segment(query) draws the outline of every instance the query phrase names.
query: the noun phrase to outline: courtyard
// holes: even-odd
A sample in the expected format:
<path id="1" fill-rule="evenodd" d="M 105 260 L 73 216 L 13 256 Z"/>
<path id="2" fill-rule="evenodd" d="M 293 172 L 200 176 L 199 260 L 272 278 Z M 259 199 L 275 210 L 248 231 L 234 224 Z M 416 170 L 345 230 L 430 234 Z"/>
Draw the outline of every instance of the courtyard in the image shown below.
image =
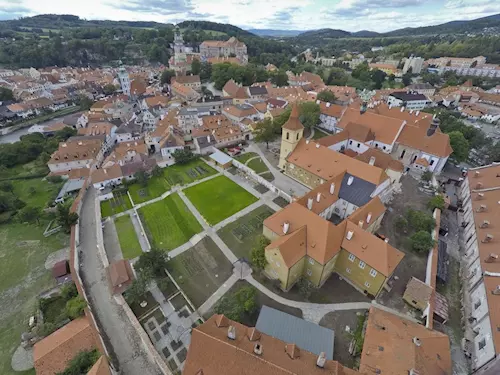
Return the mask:
<path id="1" fill-rule="evenodd" d="M 233 268 L 231 264 L 210 237 L 205 237 L 204 239 L 191 248 L 175 257 L 168 262 L 167 269 L 197 309 L 230 277 Z"/>
<path id="2" fill-rule="evenodd" d="M 115 219 L 114 222 L 118 236 L 120 245 L 124 259 L 132 259 L 137 257 L 142 254 L 142 249 L 140 244 L 135 230 L 131 219 L 129 215 L 125 215 Z"/>
<path id="3" fill-rule="evenodd" d="M 139 209 L 139 213 L 152 247 L 168 251 L 173 249 L 187 242 L 193 236 L 202 231 L 202 227 L 191 213 L 177 193 L 175 193 L 160 201 L 145 206 Z"/>
<path id="4" fill-rule="evenodd" d="M 274 213 L 274 211 L 266 205 L 264 205 L 259 207 L 242 217 L 220 229 L 217 233 L 228 247 L 233 251 L 237 258 L 244 258 L 249 260 L 251 251 L 256 241 L 262 233 L 263 227 L 263 221 Z"/>
<path id="5" fill-rule="evenodd" d="M 193 204 L 204 218 L 210 225 L 214 225 L 238 212 L 258 200 L 257 198 L 235 183 L 225 176 L 219 176 L 183 190 L 187 197 Z"/>
<path id="6" fill-rule="evenodd" d="M 217 171 L 199 159 L 183 165 L 177 164 L 162 169 L 162 175 L 158 176 L 152 176 L 148 181 L 146 186 L 143 186 L 137 183 L 133 184 L 129 187 L 129 192 L 135 204 L 144 202 L 158 197 L 176 185 L 185 185 L 190 183 L 213 175 L 217 173 Z"/>

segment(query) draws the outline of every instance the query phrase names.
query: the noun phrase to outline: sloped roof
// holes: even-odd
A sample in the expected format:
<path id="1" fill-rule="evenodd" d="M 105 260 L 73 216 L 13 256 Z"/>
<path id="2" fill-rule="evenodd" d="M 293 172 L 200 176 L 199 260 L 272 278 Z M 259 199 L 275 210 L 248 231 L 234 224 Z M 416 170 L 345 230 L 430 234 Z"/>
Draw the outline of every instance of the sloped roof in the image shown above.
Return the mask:
<path id="1" fill-rule="evenodd" d="M 405 126 L 397 139 L 398 143 L 408 146 L 439 157 L 448 157 L 453 151 L 450 144 L 449 135 L 436 131 L 430 136 L 427 135 L 427 129 L 422 127 L 410 126 Z"/>
<path id="2" fill-rule="evenodd" d="M 265 250 L 279 249 L 281 255 L 287 267 L 291 268 L 295 264 L 307 254 L 306 238 L 307 229 L 305 225 L 293 232 L 279 237 L 267 246 Z"/>
<path id="3" fill-rule="evenodd" d="M 359 221 L 363 221 L 363 229 L 365 229 L 376 221 L 381 215 L 385 213 L 386 208 L 378 196 L 376 196 L 367 203 L 360 207 L 349 216 L 347 219 L 355 224 L 359 224 Z M 367 219 L 370 214 L 370 220 Z"/>
<path id="4" fill-rule="evenodd" d="M 223 88 L 223 91 L 227 93 L 228 95 L 232 97 L 235 96 L 240 87 L 240 86 L 237 85 L 234 80 L 230 79 L 232 80 L 227 81 Z"/>
<path id="5" fill-rule="evenodd" d="M 292 107 L 292 110 L 290 116 L 288 120 L 282 127 L 282 129 L 292 130 L 293 131 L 297 131 L 303 129 L 304 129 L 304 127 L 299 118 L 299 110 L 298 106 L 295 102 Z"/>
<path id="6" fill-rule="evenodd" d="M 364 162 L 369 163 L 372 157 L 376 159 L 374 165 L 384 170 L 390 169 L 395 171 L 402 172 L 404 168 L 403 164 L 399 161 L 394 159 L 388 154 L 378 149 L 373 148 L 369 148 L 363 153 L 356 156 L 356 159 Z"/>
<path id="7" fill-rule="evenodd" d="M 369 314 L 359 369 L 361 373 L 368 374 L 374 373 L 375 369 L 379 369 L 383 375 L 396 375 L 407 374 L 412 369 L 416 370 L 421 375 L 452 375 L 452 366 L 449 337 L 439 332 L 430 330 L 421 325 L 371 306 Z M 419 346 L 414 343 L 414 338 L 418 339 Z"/>

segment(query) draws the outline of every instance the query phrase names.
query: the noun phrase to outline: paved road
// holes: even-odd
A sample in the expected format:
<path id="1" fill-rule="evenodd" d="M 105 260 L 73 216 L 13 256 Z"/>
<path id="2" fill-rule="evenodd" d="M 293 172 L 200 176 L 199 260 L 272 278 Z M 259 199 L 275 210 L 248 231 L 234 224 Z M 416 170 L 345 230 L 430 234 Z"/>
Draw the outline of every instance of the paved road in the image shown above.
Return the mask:
<path id="1" fill-rule="evenodd" d="M 89 296 L 92 308 L 100 326 L 104 333 L 105 341 L 110 351 L 110 355 L 116 357 L 122 375 L 158 375 L 162 373 L 140 346 L 141 340 L 129 322 L 123 310 L 111 296 L 108 286 L 106 273 L 97 251 L 96 221 L 95 206 L 95 190 L 91 188 L 84 199 L 80 216 L 80 245 L 78 251 L 81 257 L 81 274 L 86 291 Z"/>

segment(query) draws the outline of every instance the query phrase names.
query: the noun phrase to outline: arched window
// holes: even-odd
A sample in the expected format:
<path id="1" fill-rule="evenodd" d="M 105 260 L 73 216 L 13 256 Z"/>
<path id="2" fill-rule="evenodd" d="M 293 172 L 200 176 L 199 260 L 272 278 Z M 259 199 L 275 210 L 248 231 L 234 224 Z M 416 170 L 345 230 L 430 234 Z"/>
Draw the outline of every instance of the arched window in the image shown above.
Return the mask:
<path id="1" fill-rule="evenodd" d="M 289 132 L 287 132 L 286 135 L 286 139 L 289 140 Z"/>

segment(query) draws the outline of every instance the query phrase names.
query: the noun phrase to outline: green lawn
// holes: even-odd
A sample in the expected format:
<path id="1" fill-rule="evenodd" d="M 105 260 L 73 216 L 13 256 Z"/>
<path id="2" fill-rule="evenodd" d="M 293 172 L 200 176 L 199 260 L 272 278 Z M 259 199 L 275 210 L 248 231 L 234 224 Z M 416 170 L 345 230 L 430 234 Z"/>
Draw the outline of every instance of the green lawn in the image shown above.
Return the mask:
<path id="1" fill-rule="evenodd" d="M 263 221 L 274 213 L 274 211 L 266 205 L 264 205 L 257 208 L 248 214 L 225 226 L 217 232 L 217 233 L 225 243 L 238 258 L 244 258 L 250 261 L 250 252 L 258 237 L 262 234 L 263 226 Z"/>
<path id="2" fill-rule="evenodd" d="M 193 247 L 170 260 L 167 265 L 167 269 L 196 308 L 202 305 L 230 276 L 232 272 L 232 266 L 231 264 L 210 237 L 206 237 Z"/>
<path id="3" fill-rule="evenodd" d="M 314 133 L 313 139 L 320 139 L 326 136 L 330 135 L 330 134 L 322 130 L 321 130 L 317 127 L 313 130 L 315 130 L 315 135 Z"/>
<path id="4" fill-rule="evenodd" d="M 104 217 L 112 216 L 119 213 L 132 209 L 132 203 L 131 203 L 127 193 L 114 193 L 114 197 L 112 199 L 100 202 L 101 208 L 101 217 L 106 218 Z"/>
<path id="5" fill-rule="evenodd" d="M 247 152 L 249 153 L 245 153 L 236 157 L 237 158 L 235 159 L 241 163 L 245 164 L 246 161 L 254 157 L 260 156 L 257 153 L 253 152 Z"/>
<path id="6" fill-rule="evenodd" d="M 29 206 L 34 206 L 44 208 L 50 199 L 55 197 L 64 183 L 50 183 L 47 181 L 40 178 L 24 180 L 18 180 L 12 181 L 14 188 L 14 194 Z"/>
<path id="7" fill-rule="evenodd" d="M 263 162 L 261 158 L 257 158 L 259 159 L 254 159 L 250 161 L 247 165 L 250 168 L 256 172 L 257 174 L 265 172 L 269 172 L 269 170 L 265 163 Z"/>
<path id="8" fill-rule="evenodd" d="M 202 227 L 191 213 L 177 193 L 167 197 L 161 201 L 142 207 L 139 212 L 149 238 L 151 245 L 159 249 L 171 250 L 185 243 L 194 235 L 202 231 Z"/>
<path id="9" fill-rule="evenodd" d="M 39 226 L 13 223 L 0 225 L 0 338 L 0 374 L 5 375 L 34 374 L 34 370 L 20 373 L 11 370 L 11 357 L 20 342 L 21 333 L 27 331 L 29 317 L 34 313 L 37 301 L 37 296 L 42 292 L 55 285 L 50 271 L 45 270 L 44 263 L 49 254 L 64 247 L 68 246 L 69 240 L 67 235 L 59 233 L 47 238 L 43 237 L 43 231 L 48 222 L 43 222 Z"/>
<path id="10" fill-rule="evenodd" d="M 219 176 L 210 180 L 183 190 L 188 198 L 196 207 L 201 214 L 210 225 L 214 225 L 223 220 L 233 215 L 244 208 L 258 200 L 257 198 L 235 183 L 225 176 Z"/>
<path id="11" fill-rule="evenodd" d="M 175 164 L 169 167 L 163 168 L 163 176 L 153 177 L 148 181 L 148 185 L 144 187 L 138 184 L 134 184 L 129 187 L 129 191 L 133 199 L 134 203 L 141 203 L 158 197 L 175 185 L 185 185 L 198 180 L 208 177 L 217 173 L 217 171 L 199 159 L 184 165 Z"/>
<path id="12" fill-rule="evenodd" d="M 142 249 L 136 234 L 133 224 L 129 215 L 125 215 L 117 218 L 114 221 L 119 240 L 119 241 L 123 256 L 126 259 L 132 259 L 137 257 L 142 254 Z"/>

